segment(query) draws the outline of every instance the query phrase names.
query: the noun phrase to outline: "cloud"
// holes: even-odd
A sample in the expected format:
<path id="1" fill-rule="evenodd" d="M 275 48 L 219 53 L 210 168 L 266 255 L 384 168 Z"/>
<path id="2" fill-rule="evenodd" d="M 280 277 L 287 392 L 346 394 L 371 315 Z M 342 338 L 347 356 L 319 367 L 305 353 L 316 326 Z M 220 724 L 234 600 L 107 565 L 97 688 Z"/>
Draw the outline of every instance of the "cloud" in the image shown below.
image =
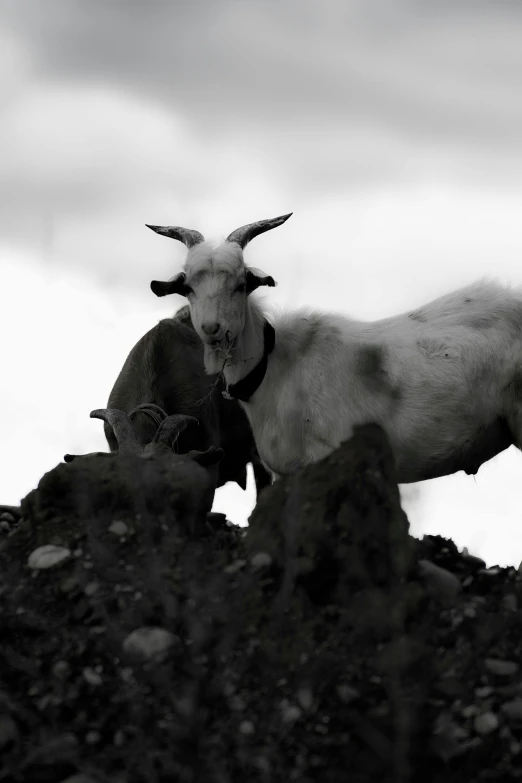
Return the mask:
<path id="1" fill-rule="evenodd" d="M 67 0 L 57 0 L 44 6 L 21 0 L 5 0 L 3 19 L 31 42 L 41 70 L 54 78 L 99 81 L 157 99 L 194 118 L 209 137 L 221 132 L 229 134 L 238 122 L 250 127 L 257 124 L 304 123 L 320 116 L 391 128 L 407 134 L 467 145 L 471 140 L 486 145 L 510 144 L 519 151 L 522 110 L 518 97 L 522 83 L 522 51 L 519 45 L 522 10 L 515 3 L 447 3 L 405 0 L 392 4 L 362 0 L 329 0 L 324 6 L 312 0 L 288 0 L 284 4 L 265 0 L 185 3 L 175 5 L 158 0 L 146 4 Z"/>

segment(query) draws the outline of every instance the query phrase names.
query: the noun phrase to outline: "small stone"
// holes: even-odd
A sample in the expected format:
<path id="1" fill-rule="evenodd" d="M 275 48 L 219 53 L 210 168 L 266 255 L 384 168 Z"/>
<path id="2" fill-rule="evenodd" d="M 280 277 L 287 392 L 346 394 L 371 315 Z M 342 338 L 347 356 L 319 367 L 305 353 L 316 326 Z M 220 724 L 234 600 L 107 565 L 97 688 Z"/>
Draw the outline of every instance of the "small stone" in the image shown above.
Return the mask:
<path id="1" fill-rule="evenodd" d="M 473 619 L 477 616 L 477 612 L 475 608 L 471 606 L 466 606 L 463 610 L 463 615 L 469 619 Z"/>
<path id="2" fill-rule="evenodd" d="M 93 582 L 90 582 L 85 586 L 84 591 L 87 596 L 91 596 L 95 594 L 99 588 L 99 583 L 95 581 L 91 581 Z"/>
<path id="3" fill-rule="evenodd" d="M 359 691 L 351 686 L 344 684 L 340 684 L 336 688 L 339 699 L 345 704 L 349 704 L 360 696 Z"/>
<path id="4" fill-rule="evenodd" d="M 309 688 L 303 687 L 298 690 L 297 695 L 297 700 L 302 708 L 303 710 L 307 711 L 312 707 L 313 703 L 313 696 L 312 692 Z"/>
<path id="5" fill-rule="evenodd" d="M 228 574 L 234 574 L 241 570 L 246 564 L 246 560 L 242 559 L 237 559 L 232 563 L 224 568 L 224 572 Z"/>
<path id="6" fill-rule="evenodd" d="M 497 567 L 490 567 L 492 568 L 488 568 L 480 569 L 478 573 L 482 575 L 489 576 L 496 576 L 500 574 L 501 573 L 501 569 Z"/>
<path id="7" fill-rule="evenodd" d="M 474 722 L 474 727 L 476 732 L 481 735 L 486 735 L 491 733 L 497 729 L 499 725 L 498 719 L 494 713 L 490 712 L 485 712 L 475 717 Z"/>
<path id="8" fill-rule="evenodd" d="M 93 669 L 89 667 L 85 667 L 83 671 L 84 678 L 89 684 L 93 686 L 97 686 L 101 685 L 103 681 L 101 675 Z"/>
<path id="9" fill-rule="evenodd" d="M 455 602 L 461 588 L 460 580 L 453 574 L 447 570 L 438 566 L 430 561 L 421 558 L 418 563 L 420 575 L 424 581 L 427 591 L 431 596 L 439 601 L 443 606 L 452 606 Z"/>
<path id="10" fill-rule="evenodd" d="M 118 536 L 122 536 L 126 535 L 129 531 L 128 527 L 123 521 L 115 520 L 108 526 L 108 531 Z"/>
<path id="11" fill-rule="evenodd" d="M 248 720 L 243 720 L 239 725 L 239 732 L 244 735 L 251 735 L 255 732 L 255 728 L 253 723 Z"/>
<path id="12" fill-rule="evenodd" d="M 44 545 L 34 550 L 29 556 L 28 561 L 29 568 L 36 570 L 48 569 L 56 566 L 68 560 L 71 555 L 71 551 L 67 547 L 52 545 Z"/>
<path id="13" fill-rule="evenodd" d="M 495 675 L 508 677 L 513 676 L 518 672 L 519 667 L 517 663 L 515 662 L 498 659 L 487 658 L 485 661 L 485 666 L 488 671 Z"/>
<path id="14" fill-rule="evenodd" d="M 255 570 L 263 568 L 268 567 L 272 564 L 272 559 L 271 555 L 265 552 L 257 552 L 251 559 L 251 565 Z"/>
<path id="15" fill-rule="evenodd" d="M 68 593 L 73 591 L 77 587 L 78 583 L 76 578 L 73 576 L 64 580 L 61 585 L 60 588 L 63 593 Z"/>
<path id="16" fill-rule="evenodd" d="M 153 660 L 162 660 L 167 654 L 169 649 L 180 643 L 179 637 L 160 627 L 149 626 L 137 629 L 131 632 L 126 638 L 123 643 L 123 647 L 124 651 L 130 654 L 134 654 L 144 659 Z"/>
<path id="17" fill-rule="evenodd" d="M 69 676 L 70 672 L 70 666 L 68 662 L 63 660 L 60 660 L 54 664 L 52 671 L 55 676 L 61 679 L 65 679 Z"/>
<path id="18" fill-rule="evenodd" d="M 11 528 L 11 527 L 10 523 L 6 520 L 2 519 L 0 519 L 0 530 L 4 531 L 5 532 L 10 532 Z"/>
<path id="19" fill-rule="evenodd" d="M 480 708 L 476 705 L 468 705 L 461 710 L 461 713 L 464 718 L 470 718 L 475 716 L 480 713 Z"/>
<path id="20" fill-rule="evenodd" d="M 515 722 L 522 722 L 522 698 L 518 698 L 511 701 L 506 702 L 501 705 L 501 710 L 508 720 Z"/>
<path id="21" fill-rule="evenodd" d="M 17 726 L 13 718 L 6 714 L 0 714 L 0 750 L 11 743 L 16 741 L 19 734 Z"/>
<path id="22" fill-rule="evenodd" d="M 482 699 L 483 698 L 487 698 L 493 694 L 494 693 L 494 689 L 490 686 L 480 686 L 482 687 L 477 687 L 474 692 L 477 697 Z"/>
<path id="23" fill-rule="evenodd" d="M 116 731 L 114 735 L 113 742 L 115 746 L 119 747 L 123 745 L 125 741 L 125 735 L 123 731 L 119 730 L 117 731 Z"/>
<path id="24" fill-rule="evenodd" d="M 0 514 L 0 521 L 4 521 L 8 523 L 10 525 L 14 524 L 16 522 L 16 518 L 12 513 L 8 511 L 5 511 Z"/>
<path id="25" fill-rule="evenodd" d="M 295 705 L 290 705 L 283 710 L 282 718 L 285 723 L 293 723 L 297 721 L 301 717 L 302 713 L 301 709 Z"/>
<path id="26" fill-rule="evenodd" d="M 518 605 L 517 596 L 512 593 L 505 595 L 502 600 L 502 604 L 507 611 L 514 612 L 518 611 Z"/>
<path id="27" fill-rule="evenodd" d="M 485 561 L 478 557 L 470 554 L 467 548 L 468 547 L 464 547 L 462 551 L 462 556 L 470 565 L 474 565 L 478 568 L 483 568 L 487 567 Z"/>
<path id="28" fill-rule="evenodd" d="M 92 730 L 87 733 L 85 737 L 85 740 L 87 744 L 92 745 L 97 744 L 101 739 L 101 735 L 98 731 Z"/>

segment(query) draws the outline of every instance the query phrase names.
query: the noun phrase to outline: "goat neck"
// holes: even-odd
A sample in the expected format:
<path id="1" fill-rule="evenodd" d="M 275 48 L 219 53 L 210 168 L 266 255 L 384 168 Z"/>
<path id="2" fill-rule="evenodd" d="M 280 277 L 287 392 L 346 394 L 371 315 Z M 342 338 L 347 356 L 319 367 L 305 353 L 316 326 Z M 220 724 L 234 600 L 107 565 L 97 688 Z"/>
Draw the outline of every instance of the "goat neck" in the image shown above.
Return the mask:
<path id="1" fill-rule="evenodd" d="M 260 310 L 253 302 L 249 301 L 247 306 L 244 329 L 236 339 L 236 344 L 224 367 L 224 375 L 227 386 L 226 396 L 238 399 L 246 403 L 263 381 L 266 370 L 269 355 L 273 350 L 275 342 L 275 332 Z"/>

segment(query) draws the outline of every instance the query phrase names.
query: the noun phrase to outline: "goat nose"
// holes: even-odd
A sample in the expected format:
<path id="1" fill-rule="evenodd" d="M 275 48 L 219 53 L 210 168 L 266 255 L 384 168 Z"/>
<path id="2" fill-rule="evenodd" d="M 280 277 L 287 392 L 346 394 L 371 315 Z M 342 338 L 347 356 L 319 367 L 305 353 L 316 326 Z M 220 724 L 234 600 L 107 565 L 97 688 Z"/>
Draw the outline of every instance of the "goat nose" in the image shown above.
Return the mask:
<path id="1" fill-rule="evenodd" d="M 217 322 L 205 322 L 202 324 L 202 328 L 205 333 L 210 336 L 217 334 L 220 328 L 220 324 Z"/>

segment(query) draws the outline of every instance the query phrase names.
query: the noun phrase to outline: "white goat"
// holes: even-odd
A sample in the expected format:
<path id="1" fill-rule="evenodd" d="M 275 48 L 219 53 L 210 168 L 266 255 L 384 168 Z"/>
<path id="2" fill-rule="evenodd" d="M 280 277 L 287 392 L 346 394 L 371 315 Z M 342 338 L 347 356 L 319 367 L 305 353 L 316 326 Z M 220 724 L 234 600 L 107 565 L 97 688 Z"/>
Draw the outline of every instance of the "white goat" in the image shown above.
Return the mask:
<path id="1" fill-rule="evenodd" d="M 273 277 L 244 265 L 243 248 L 256 235 L 282 224 L 290 214 L 239 228 L 214 250 L 199 233 L 176 227 L 148 226 L 158 233 L 183 241 L 189 249 L 184 271 L 165 284 L 154 280 L 150 286 L 157 296 L 178 292 L 188 298 L 193 324 L 204 345 L 204 360 L 207 373 L 223 371 L 230 396 L 239 398 L 250 422 L 261 459 L 275 475 L 285 475 L 325 457 L 351 435 L 354 425 L 372 422 L 380 424 L 388 435 L 395 457 L 399 484 L 440 477 L 462 470 L 471 475 L 486 461 L 513 444 L 522 448 L 522 292 L 488 282 L 476 282 L 412 312 L 374 322 L 356 321 L 343 316 L 301 310 L 279 316 L 269 324 L 258 301 L 249 296 L 259 285 L 275 286 Z"/>

